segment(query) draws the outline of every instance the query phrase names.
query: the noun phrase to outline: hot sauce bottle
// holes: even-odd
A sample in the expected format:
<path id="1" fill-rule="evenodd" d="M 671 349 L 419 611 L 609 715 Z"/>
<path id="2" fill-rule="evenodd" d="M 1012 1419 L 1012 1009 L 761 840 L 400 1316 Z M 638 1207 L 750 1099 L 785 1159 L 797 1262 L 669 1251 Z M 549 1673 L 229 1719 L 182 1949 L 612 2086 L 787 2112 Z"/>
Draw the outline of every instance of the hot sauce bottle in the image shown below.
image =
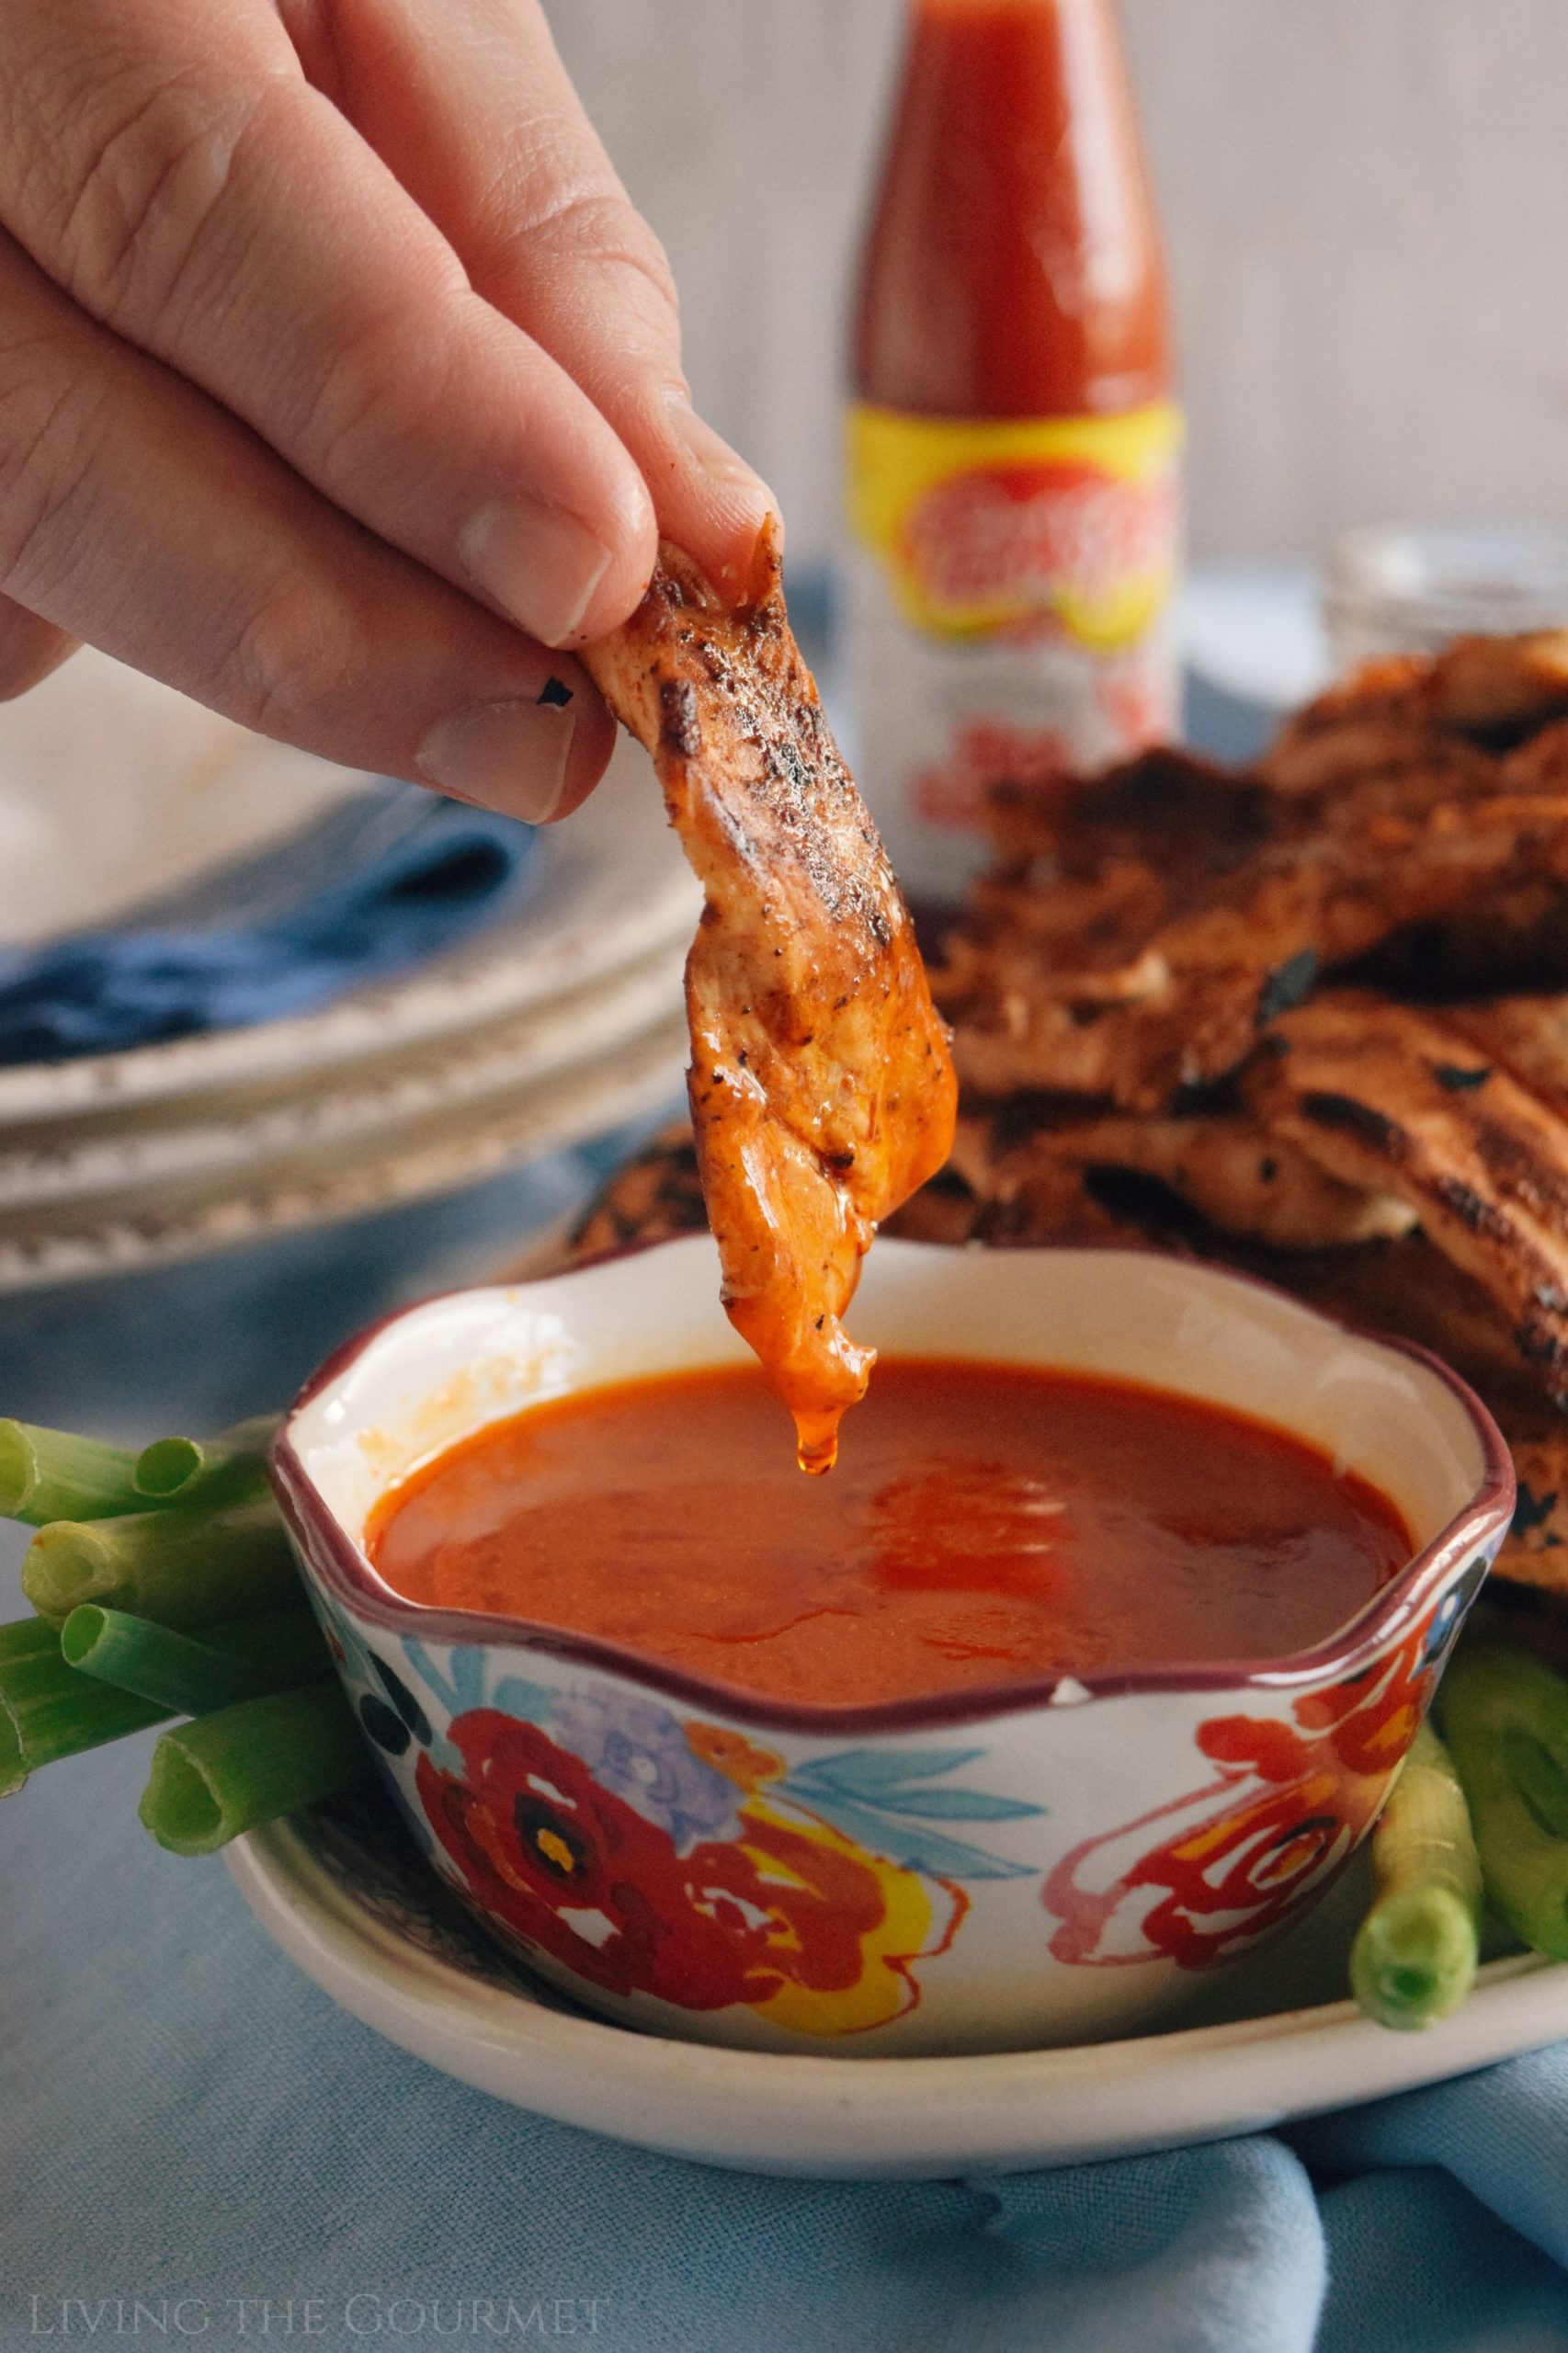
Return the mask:
<path id="1" fill-rule="evenodd" d="M 904 68 L 864 251 L 856 314 L 848 457 L 853 560 L 850 619 L 858 777 L 904 886 L 915 902 L 951 903 L 986 854 L 979 819 L 986 790 L 1002 779 L 1042 787 L 1170 735 L 1176 722 L 1176 668 L 1168 613 L 1180 554 L 1179 414 L 1173 403 L 1164 268 L 1112 0 L 911 0 Z"/>

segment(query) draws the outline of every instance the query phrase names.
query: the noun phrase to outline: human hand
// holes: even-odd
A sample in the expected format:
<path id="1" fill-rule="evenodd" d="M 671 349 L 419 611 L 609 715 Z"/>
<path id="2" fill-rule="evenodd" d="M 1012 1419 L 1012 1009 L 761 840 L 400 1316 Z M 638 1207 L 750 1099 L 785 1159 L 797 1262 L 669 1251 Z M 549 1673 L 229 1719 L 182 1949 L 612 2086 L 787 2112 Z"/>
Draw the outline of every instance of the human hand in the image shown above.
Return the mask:
<path id="1" fill-rule="evenodd" d="M 246 724 L 347 765 L 418 779 L 538 821 L 569 812 L 604 772 L 614 724 L 570 650 L 617 627 L 640 601 L 662 532 L 722 585 L 740 588 L 769 501 L 761 483 L 692 412 L 681 374 L 676 296 L 661 248 L 625 195 L 567 79 L 533 0 L 5 0 L 0 40 L 0 696 L 20 692 L 85 638 Z"/>

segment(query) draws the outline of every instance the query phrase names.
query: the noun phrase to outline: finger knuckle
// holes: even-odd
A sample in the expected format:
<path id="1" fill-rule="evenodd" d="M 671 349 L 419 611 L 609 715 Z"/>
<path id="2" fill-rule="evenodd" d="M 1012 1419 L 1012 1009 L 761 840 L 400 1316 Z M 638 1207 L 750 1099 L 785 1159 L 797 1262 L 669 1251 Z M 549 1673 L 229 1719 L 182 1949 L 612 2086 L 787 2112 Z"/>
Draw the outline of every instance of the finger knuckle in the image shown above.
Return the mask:
<path id="1" fill-rule="evenodd" d="M 44 233 L 51 266 L 80 302 L 110 325 L 145 335 L 215 281 L 225 242 L 221 233 L 239 155 L 262 93 L 221 97 L 201 76 L 175 73 L 149 86 L 109 83 L 79 98 L 67 132 L 57 142 Z"/>
<path id="2" fill-rule="evenodd" d="M 316 355 L 310 370 L 290 369 L 290 383 L 278 386 L 278 413 L 288 415 L 288 444 L 303 454 L 310 474 L 318 481 L 334 481 L 351 469 L 358 450 L 373 448 L 385 457 L 408 426 L 412 412 L 421 406 L 420 387 L 433 367 L 440 374 L 438 348 L 411 344 L 404 316 L 362 318 L 339 327 L 335 349 Z M 449 400 L 430 400 L 426 420 L 437 448 L 456 412 Z"/>
<path id="3" fill-rule="evenodd" d="M 587 264 L 629 270 L 644 279 L 658 300 L 673 313 L 679 308 L 675 280 L 662 243 L 642 216 L 620 191 L 589 187 L 574 188 L 568 184 L 559 188 L 524 230 L 535 248 L 542 254 L 576 264 Z"/>
<path id="4" fill-rule="evenodd" d="M 291 568 L 280 573 L 255 597 L 231 644 L 221 654 L 215 683 L 224 707 L 258 733 L 293 740 L 325 710 L 356 698 L 366 684 L 367 650 L 364 633 L 344 601 L 317 581 Z"/>
<path id="5" fill-rule="evenodd" d="M 73 648 L 73 642 L 62 632 L 10 600 L 0 599 L 0 702 L 11 701 L 22 696 L 56 668 Z"/>
<path id="6" fill-rule="evenodd" d="M 85 519 L 82 511 L 97 441 L 103 395 L 88 372 L 74 368 L 55 338 L 40 335 L 12 339 L 0 347 L 0 583 L 26 600 L 56 587 L 69 568 Z"/>

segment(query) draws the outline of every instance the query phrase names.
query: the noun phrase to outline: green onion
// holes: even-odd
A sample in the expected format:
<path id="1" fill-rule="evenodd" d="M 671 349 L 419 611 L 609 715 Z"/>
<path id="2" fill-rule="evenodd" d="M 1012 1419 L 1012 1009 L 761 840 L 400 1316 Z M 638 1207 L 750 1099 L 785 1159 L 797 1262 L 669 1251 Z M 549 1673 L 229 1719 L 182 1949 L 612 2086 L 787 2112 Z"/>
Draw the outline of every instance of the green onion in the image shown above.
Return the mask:
<path id="1" fill-rule="evenodd" d="M 142 1450 L 134 1466 L 135 1488 L 143 1506 L 149 1502 L 212 1507 L 267 1494 L 267 1451 L 278 1423 L 276 1415 L 243 1421 L 212 1439 L 200 1440 L 177 1436 L 156 1440 Z"/>
<path id="2" fill-rule="evenodd" d="M 177 1627 L 193 1627 L 250 1616 L 300 1600 L 299 1577 L 280 1520 L 270 1502 L 257 1502 L 211 1513 L 176 1507 L 107 1522 L 57 1521 L 41 1529 L 28 1550 L 22 1571 L 23 1591 L 39 1613 L 59 1623 L 81 1605 L 94 1603 Z"/>
<path id="3" fill-rule="evenodd" d="M 170 1711 L 134 1695 L 100 1685 L 74 1671 L 62 1657 L 58 1636 L 39 1620 L 0 1629 L 0 1796 L 20 1790 L 31 1771 L 47 1763 L 121 1737 L 165 1719 Z"/>
<path id="4" fill-rule="evenodd" d="M 72 1668 L 178 1713 L 199 1715 L 282 1688 L 326 1677 L 333 1672 L 332 1659 L 310 1610 L 300 1608 L 208 1629 L 201 1640 L 120 1611 L 85 1604 L 71 1612 L 59 1637 L 61 1653 Z"/>
<path id="5" fill-rule="evenodd" d="M 369 1751 L 337 1686 L 313 1685 L 240 1703 L 165 1733 L 155 1745 L 150 1779 L 139 1810 L 142 1822 L 161 1845 L 182 1856 L 207 1855 L 251 1828 L 339 1793 L 367 1779 L 373 1771 Z"/>
<path id="6" fill-rule="evenodd" d="M 0 1419 L 0 1516 L 37 1526 L 60 1518 L 85 1521 L 144 1510 L 146 1502 L 135 1486 L 136 1457 L 131 1449 L 9 1419 Z"/>
<path id="7" fill-rule="evenodd" d="M 1468 1801 L 1488 1897 L 1495 1912 L 1527 1944 L 1555 1958 L 1568 1958 L 1568 1683 L 1526 1654 L 1494 1645 L 1464 1645 L 1450 1663 L 1439 1690 L 1440 1722 Z"/>
<path id="8" fill-rule="evenodd" d="M 1362 2010 L 1383 2026 L 1403 2029 L 1428 2026 L 1453 2013 L 1470 1989 L 1477 1964 L 1483 1877 L 1462 1789 L 1449 1755 L 1435 1733 L 1425 1724 L 1418 1732 L 1373 1834 L 1372 1860 L 1377 1895 L 1352 1945 L 1350 1984 Z"/>
<path id="9" fill-rule="evenodd" d="M 9 1660 L 32 1657 L 41 1654 L 51 1654 L 59 1647 L 56 1629 L 34 1614 L 19 1620 L 0 1624 L 0 1666 Z"/>

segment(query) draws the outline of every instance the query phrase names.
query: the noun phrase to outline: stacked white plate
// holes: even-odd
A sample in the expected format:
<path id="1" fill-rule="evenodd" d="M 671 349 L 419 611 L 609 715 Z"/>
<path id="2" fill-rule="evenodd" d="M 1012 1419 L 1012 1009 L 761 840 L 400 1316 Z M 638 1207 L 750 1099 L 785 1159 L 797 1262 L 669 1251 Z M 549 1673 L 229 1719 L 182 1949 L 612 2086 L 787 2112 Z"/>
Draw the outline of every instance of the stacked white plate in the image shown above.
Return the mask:
<path id="1" fill-rule="evenodd" d="M 311 1015 L 96 1058 L 0 1069 L 0 1292 L 167 1262 L 448 1191 L 527 1159 L 585 1142 L 672 1097 L 687 1054 L 679 981 L 700 897 L 667 825 L 647 757 L 626 742 L 598 791 L 576 816 L 540 834 L 524 903 L 465 949 Z"/>

